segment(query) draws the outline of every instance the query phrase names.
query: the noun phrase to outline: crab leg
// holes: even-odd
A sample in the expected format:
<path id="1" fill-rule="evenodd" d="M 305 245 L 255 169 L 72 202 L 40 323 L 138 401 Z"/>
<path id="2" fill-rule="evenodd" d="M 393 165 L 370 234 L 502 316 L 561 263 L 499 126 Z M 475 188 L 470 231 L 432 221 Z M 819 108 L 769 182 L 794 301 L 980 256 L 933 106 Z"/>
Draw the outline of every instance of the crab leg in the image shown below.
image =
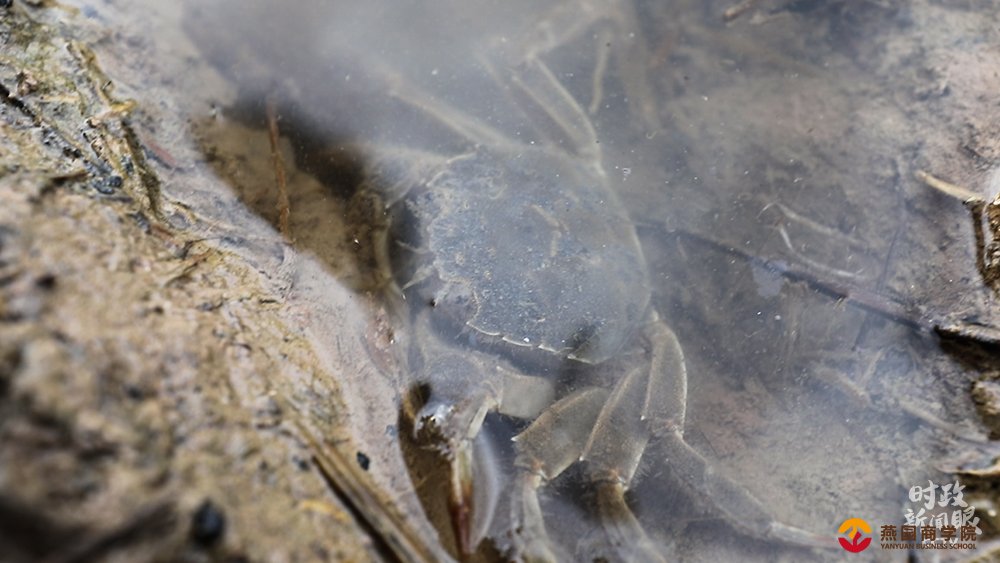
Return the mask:
<path id="1" fill-rule="evenodd" d="M 474 144 L 501 146 L 512 145 L 512 141 L 497 131 L 485 125 L 463 112 L 441 101 L 437 97 L 406 78 L 400 73 L 379 62 L 371 62 L 366 70 L 383 81 L 388 86 L 387 93 L 394 99 L 427 115 L 462 138 Z"/>
<path id="2" fill-rule="evenodd" d="M 594 34 L 599 51 L 596 58 L 590 104 L 591 113 L 595 113 L 601 103 L 606 68 L 607 50 L 612 48 L 616 53 L 616 64 L 632 111 L 640 116 L 643 126 L 654 131 L 660 128 L 653 92 L 648 83 L 645 66 L 649 59 L 632 2 L 596 0 L 571 3 L 563 2 L 539 19 L 538 23 L 516 37 L 498 39 L 489 48 L 506 65 L 515 67 L 527 61 L 540 60 L 545 54 L 582 36 L 595 28 L 603 28 Z"/>
<path id="3" fill-rule="evenodd" d="M 774 520 L 760 502 L 738 484 L 713 470 L 709 461 L 687 443 L 679 432 L 675 430 L 659 436 L 670 470 L 694 491 L 704 495 L 711 503 L 713 508 L 735 529 L 751 537 L 777 540 L 788 544 L 809 547 L 832 548 L 836 546 L 832 536 L 823 536 Z"/>
<path id="4" fill-rule="evenodd" d="M 709 500 L 715 510 L 736 529 L 753 537 L 774 539 L 791 544 L 812 547 L 832 547 L 832 539 L 775 521 L 760 502 L 738 484 L 713 470 L 710 462 L 688 444 L 683 437 L 686 397 L 686 374 L 680 346 L 674 334 L 665 324 L 654 318 L 642 331 L 651 349 L 650 369 L 633 369 L 619 382 L 602 403 L 600 393 L 590 389 L 569 396 L 541 416 L 517 438 L 519 465 L 522 469 L 521 490 L 513 511 L 515 527 L 520 524 L 526 537 L 521 543 L 526 559 L 554 561 L 556 548 L 550 545 L 537 504 L 537 488 L 566 470 L 577 458 L 586 464 L 586 474 L 596 488 L 599 515 L 609 546 L 617 557 L 630 560 L 659 561 L 662 557 L 655 543 L 646 534 L 624 498 L 650 441 L 655 437 L 670 470 L 695 491 Z M 573 447 L 573 440 L 587 440 L 582 448 Z"/>
<path id="5" fill-rule="evenodd" d="M 492 461 L 487 439 L 480 436 L 483 423 L 487 413 L 495 412 L 519 418 L 532 419 L 553 402 L 555 393 L 551 383 L 543 378 L 525 376 L 492 362 L 478 362 L 461 354 L 425 350 L 421 379 L 432 383 L 431 395 L 416 415 L 415 434 L 429 433 L 434 436 L 450 467 L 448 501 L 452 522 L 459 549 L 463 553 L 471 553 L 489 528 L 500 492 L 491 470 Z M 430 330 L 428 317 L 416 319 L 424 330 Z M 469 390 L 468 381 L 479 381 L 483 383 Z"/>
<path id="6" fill-rule="evenodd" d="M 556 78 L 548 67 L 537 58 L 529 58 L 517 67 L 516 71 L 512 73 L 511 82 L 537 105 L 545 110 L 549 116 L 568 137 L 573 153 L 582 157 L 588 162 L 592 162 L 599 172 L 604 173 L 600 166 L 601 154 L 596 132 L 584 111 L 572 96 Z"/>
<path id="7" fill-rule="evenodd" d="M 632 480 L 650 438 L 641 412 L 637 412 L 635 405 L 643 404 L 648 394 L 648 372 L 635 368 L 615 388 L 599 414 L 581 458 L 586 464 L 588 479 L 597 486 L 598 512 L 611 547 L 627 560 L 662 561 L 663 557 L 653 542 L 649 539 L 625 501 L 624 494 Z"/>
<path id="8" fill-rule="evenodd" d="M 686 377 L 681 349 L 671 331 L 661 322 L 655 321 L 647 327 L 646 336 L 654 343 L 650 369 L 632 369 L 610 393 L 596 389 L 589 389 L 570 395 L 545 412 L 517 438 L 519 466 L 528 472 L 522 479 L 520 502 L 514 505 L 512 517 L 516 529 L 520 523 L 525 538 L 519 547 L 528 560 L 554 560 L 553 549 L 545 531 L 541 514 L 537 512 L 537 488 L 560 474 L 576 461 L 587 462 L 587 477 L 597 486 L 598 512 L 611 544 L 618 550 L 631 550 L 621 556 L 659 562 L 662 558 L 625 502 L 624 494 L 633 477 L 651 436 L 647 429 L 647 413 L 655 402 L 662 409 L 672 409 L 676 426 L 683 427 L 686 397 Z M 651 378 L 649 373 L 661 373 L 669 367 L 673 377 Z M 635 405 L 645 405 L 638 411 Z"/>
<path id="9" fill-rule="evenodd" d="M 612 42 L 607 37 L 616 37 L 616 61 L 632 112 L 640 114 L 646 129 L 660 129 L 655 102 L 656 98 L 648 84 L 645 65 L 645 44 L 639 32 L 638 20 L 631 2 L 619 0 L 610 1 L 589 0 L 579 3 L 560 3 L 521 33 L 485 42 L 474 58 L 503 85 L 511 83 L 552 119 L 567 136 L 574 152 L 599 166 L 601 156 L 596 134 L 587 113 L 542 60 L 546 54 L 598 28 L 594 36 L 600 48 L 594 68 L 594 83 L 590 106 L 595 110 L 600 106 L 607 63 L 607 50 Z M 364 72 L 372 76 L 373 80 L 385 84 L 389 97 L 430 117 L 459 136 L 474 144 L 492 146 L 513 146 L 515 141 L 471 116 L 442 101 L 432 93 L 380 60 L 358 54 L 356 58 L 366 61 Z M 495 67 L 513 69 L 512 77 L 499 76 Z"/>
<path id="10" fill-rule="evenodd" d="M 641 404 L 646 391 L 645 370 L 637 368 L 631 371 L 611 392 L 597 388 L 588 388 L 564 398 L 536 419 L 529 428 L 516 437 L 519 466 L 522 472 L 512 505 L 512 528 L 520 533 L 516 539 L 517 556 L 530 561 L 554 561 L 566 558 L 557 556 L 558 548 L 549 540 L 537 499 L 539 488 L 562 473 L 575 462 L 597 457 L 598 463 L 588 463 L 588 476 L 597 486 L 598 510 L 604 528 L 616 549 L 629 552 L 619 554 L 627 560 L 659 561 L 663 560 L 624 501 L 624 493 L 649 439 L 649 434 L 644 431 L 639 412 L 626 406 Z"/>
<path id="11" fill-rule="evenodd" d="M 708 498 L 715 509 L 735 528 L 751 536 L 777 539 L 787 543 L 812 547 L 830 547 L 832 539 L 775 521 L 760 502 L 741 486 L 713 470 L 710 463 L 683 439 L 687 395 L 686 370 L 680 345 L 675 335 L 662 321 L 654 320 L 644 331 L 653 346 L 653 358 L 642 415 L 646 427 L 664 453 L 668 468 L 692 489 Z"/>
<path id="12" fill-rule="evenodd" d="M 661 321 L 656 321 L 645 331 L 653 337 L 657 348 L 653 351 L 654 361 L 648 382 L 648 391 L 642 417 L 650 434 L 657 439 L 658 446 L 662 449 L 667 467 L 691 488 L 709 500 L 713 508 L 734 528 L 751 536 L 774 539 L 791 544 L 813 547 L 832 547 L 832 539 L 775 521 L 762 504 L 741 486 L 714 470 L 709 462 L 684 440 L 684 405 L 686 401 L 686 377 L 683 360 L 676 337 Z"/>
<path id="13" fill-rule="evenodd" d="M 503 411 L 503 394 L 521 395 L 522 391 L 529 396 L 544 399 L 537 402 L 539 410 L 551 402 L 553 393 L 551 387 L 544 387 L 545 380 L 520 376 L 506 380 L 498 387 L 473 393 L 445 408 L 446 401 L 435 398 L 418 413 L 416 432 L 431 430 L 444 443 L 440 446 L 449 463 L 449 496 L 448 501 L 452 524 L 460 552 L 472 553 L 489 528 L 500 492 L 492 484 L 490 454 L 487 441 L 479 434 L 487 412 L 497 412 L 514 416 L 524 414 L 528 407 L 523 404 L 511 413 Z"/>
<path id="14" fill-rule="evenodd" d="M 551 479 L 559 475 L 579 459 L 584 445 L 602 405 L 607 401 L 608 390 L 600 388 L 587 388 L 565 397 L 546 410 L 525 430 L 514 439 L 517 453 L 516 463 L 520 472 L 518 488 L 513 494 L 511 509 L 512 527 L 515 531 L 516 550 L 528 561 L 552 561 L 557 559 L 545 530 L 544 519 L 537 496 L 537 490 Z"/>

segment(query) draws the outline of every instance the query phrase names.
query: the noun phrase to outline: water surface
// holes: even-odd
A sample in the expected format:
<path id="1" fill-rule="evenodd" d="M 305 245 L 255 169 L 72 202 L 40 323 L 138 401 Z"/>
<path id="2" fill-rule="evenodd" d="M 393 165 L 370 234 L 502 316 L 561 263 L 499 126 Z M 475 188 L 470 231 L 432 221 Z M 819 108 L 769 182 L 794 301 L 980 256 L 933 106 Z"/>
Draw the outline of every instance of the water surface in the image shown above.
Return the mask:
<path id="1" fill-rule="evenodd" d="M 194 161 L 222 181 L 198 194 L 177 184 L 164 190 L 207 217 L 278 240 L 268 223 L 277 225 L 264 111 L 268 98 L 276 109 L 289 171 L 291 232 L 296 251 L 312 256 L 335 283 L 371 290 L 372 262 L 349 244 L 347 202 L 367 161 L 424 153 L 448 159 L 469 150 L 468 128 L 527 147 L 573 152 L 573 133 L 510 82 L 506 71 L 536 54 L 594 128 L 607 183 L 634 223 L 649 268 L 652 306 L 677 334 L 686 358 L 689 381 L 686 439 L 719 472 L 760 500 L 775 520 L 832 537 L 847 518 L 862 518 L 876 527 L 903 524 L 912 486 L 955 482 L 949 470 L 992 451 L 969 395 L 973 382 L 984 377 L 981 363 L 943 349 L 932 325 L 954 318 L 989 318 L 992 297 L 977 271 L 971 224 L 962 204 L 914 179 L 924 169 L 987 196 L 995 162 L 988 140 L 998 122 L 983 102 L 998 80 L 987 71 L 999 45 L 993 13 L 973 2 L 946 6 L 931 2 L 759 2 L 728 22 L 722 16 L 727 2 L 674 1 L 613 5 L 464 2 L 308 2 L 181 3 L 172 9 L 132 2 L 129 9 L 158 12 L 164 24 L 146 32 L 163 61 L 148 70 L 186 124 L 157 132 L 193 139 Z M 643 458 L 627 500 L 663 556 L 697 560 L 840 559 L 840 549 L 810 550 L 750 534 L 712 505 L 729 503 L 722 491 L 694 490 L 671 472 L 669 455 L 654 438 Z M 602 553 L 593 495 L 577 467 L 543 490 L 542 505 L 553 538 L 568 553 L 586 557 Z M 493 416 L 487 421 L 504 480 L 513 475 L 509 438 L 527 423 Z M 135 22 L 100 4 L 84 12 L 110 29 Z M 126 93 L 149 105 L 151 87 L 125 81 Z M 980 528 L 993 532 L 989 499 L 979 497 Z M 398 326 L 399 348 L 426 336 Z M 490 531 L 498 549 L 505 549 L 504 517 Z M 906 552 L 871 547 L 877 558 L 902 559 Z M 250 215 L 236 221 L 233 200 L 234 194 Z M 411 386 L 403 372 L 396 391 L 401 397 Z M 561 381 L 560 393 L 572 393 L 579 384 Z M 447 524 L 438 522 L 444 543 L 452 542 Z M 588 21 L 587 10 L 607 13 Z M 179 74 L 187 63 L 197 72 Z"/>

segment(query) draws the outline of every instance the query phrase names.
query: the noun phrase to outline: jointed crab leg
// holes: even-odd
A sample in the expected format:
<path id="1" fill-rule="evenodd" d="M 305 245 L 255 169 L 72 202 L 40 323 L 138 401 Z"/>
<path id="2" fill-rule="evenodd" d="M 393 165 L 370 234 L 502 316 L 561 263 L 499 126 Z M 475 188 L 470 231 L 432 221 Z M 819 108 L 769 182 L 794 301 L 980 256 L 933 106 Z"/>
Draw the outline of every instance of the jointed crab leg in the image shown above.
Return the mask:
<path id="1" fill-rule="evenodd" d="M 627 505 L 624 497 L 650 441 L 655 438 L 669 469 L 701 496 L 708 499 L 715 510 L 735 528 L 755 537 L 776 539 L 787 543 L 812 547 L 831 547 L 832 539 L 775 521 L 759 502 L 741 486 L 713 470 L 710 463 L 687 443 L 683 437 L 686 396 L 686 373 L 680 347 L 673 332 L 660 321 L 655 319 L 642 330 L 651 348 L 650 368 L 631 370 L 609 394 L 600 390 L 586 389 L 561 400 L 517 437 L 522 489 L 514 506 L 514 522 L 523 528 L 522 557 L 533 560 L 556 560 L 554 548 L 549 545 L 542 518 L 538 512 L 537 488 L 560 474 L 575 461 L 574 454 L 585 463 L 587 477 L 594 483 L 597 491 L 598 512 L 608 543 L 615 556 L 628 560 L 660 561 L 662 555 Z M 575 449 L 576 440 L 587 440 L 583 449 Z"/>
<path id="2" fill-rule="evenodd" d="M 836 547 L 832 536 L 824 536 L 774 520 L 762 504 L 741 486 L 713 470 L 709 461 L 687 443 L 679 431 L 671 431 L 659 437 L 669 469 L 694 491 L 708 499 L 712 507 L 735 529 L 749 536 L 764 539 L 774 539 L 788 544 L 808 547 L 831 548 Z"/>
<path id="3" fill-rule="evenodd" d="M 552 383 L 543 378 L 525 376 L 506 368 L 499 362 L 480 362 L 450 350 L 446 351 L 432 347 L 421 351 L 424 363 L 421 378 L 433 382 L 430 398 L 415 415 L 417 433 L 428 431 L 436 435 L 442 451 L 449 463 L 449 504 L 454 532 L 462 553 L 471 553 L 487 531 L 494 515 L 499 492 L 497 484 L 489 472 L 495 460 L 490 459 L 489 438 L 480 435 L 486 413 L 497 412 L 518 418 L 531 419 L 550 406 L 555 398 Z M 432 331 L 428 313 L 416 318 L 417 330 Z M 584 415 L 594 417 L 600 405 Z M 468 381 L 482 382 L 470 390 Z M 575 443 L 583 444 L 585 436 Z M 550 416 L 547 411 L 541 417 Z"/>
<path id="4" fill-rule="evenodd" d="M 573 153 L 578 155 L 588 162 L 592 163 L 596 170 L 603 175 L 603 170 L 600 166 L 601 152 L 593 125 L 571 95 L 540 60 L 534 58 L 524 61 L 511 76 L 511 82 L 516 86 L 535 103 L 547 110 L 548 115 L 569 138 Z"/>
<path id="5" fill-rule="evenodd" d="M 468 115 L 441 101 L 437 97 L 406 78 L 400 73 L 383 64 L 372 63 L 367 71 L 374 74 L 388 85 L 388 94 L 395 99 L 430 117 L 471 143 L 494 146 L 510 146 L 513 141 Z"/>
<path id="6" fill-rule="evenodd" d="M 562 2 L 538 20 L 536 24 L 514 38 L 502 37 L 489 46 L 490 53 L 496 53 L 498 62 L 513 67 L 530 60 L 539 60 L 548 53 L 579 38 L 589 31 L 598 28 L 594 38 L 599 50 L 595 66 L 590 104 L 591 114 L 598 109 L 602 100 L 603 85 L 608 49 L 616 53 L 616 66 L 626 92 L 630 109 L 640 117 L 643 126 L 654 131 L 660 128 L 654 96 L 648 83 L 645 66 L 649 60 L 644 39 L 640 36 L 638 20 L 632 2 L 617 0 L 591 0 L 580 2 Z"/>
<path id="7" fill-rule="evenodd" d="M 555 560 L 554 548 L 548 538 L 537 495 L 537 488 L 561 474 L 570 466 L 579 460 L 585 444 L 602 406 L 606 403 L 609 393 L 607 389 L 590 387 L 577 392 L 561 400 L 542 413 L 529 427 L 515 438 L 517 453 L 516 464 L 521 472 L 517 489 L 513 494 L 511 509 L 512 527 L 515 531 L 516 548 L 525 559 L 532 561 Z"/>

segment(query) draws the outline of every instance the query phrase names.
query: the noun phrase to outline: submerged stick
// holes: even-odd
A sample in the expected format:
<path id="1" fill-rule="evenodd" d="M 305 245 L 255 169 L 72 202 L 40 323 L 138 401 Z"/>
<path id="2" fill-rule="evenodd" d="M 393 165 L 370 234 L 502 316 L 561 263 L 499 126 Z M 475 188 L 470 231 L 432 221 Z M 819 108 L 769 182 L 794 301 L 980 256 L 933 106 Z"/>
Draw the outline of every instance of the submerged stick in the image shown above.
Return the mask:
<path id="1" fill-rule="evenodd" d="M 290 205 L 288 193 L 286 172 L 279 145 L 279 131 L 276 104 L 273 97 L 268 97 L 266 104 L 266 110 L 271 153 L 278 193 L 278 201 L 276 206 L 279 214 L 278 223 L 279 231 L 285 240 L 289 242 L 293 240 L 291 235 L 289 223 L 290 211 Z"/>
<path id="2" fill-rule="evenodd" d="M 969 189 L 959 185 L 951 183 L 936 177 L 922 170 L 918 170 L 915 174 L 916 178 L 927 185 L 945 194 L 960 200 L 967 205 L 978 203 L 986 203 L 983 197 Z"/>

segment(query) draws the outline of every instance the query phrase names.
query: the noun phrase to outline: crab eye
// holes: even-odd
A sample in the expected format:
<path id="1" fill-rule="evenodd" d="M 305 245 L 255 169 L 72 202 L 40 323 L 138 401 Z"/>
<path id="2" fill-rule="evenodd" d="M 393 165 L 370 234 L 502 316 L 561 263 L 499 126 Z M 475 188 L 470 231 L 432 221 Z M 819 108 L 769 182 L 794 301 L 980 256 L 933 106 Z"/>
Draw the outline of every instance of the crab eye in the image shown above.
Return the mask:
<path id="1" fill-rule="evenodd" d="M 596 345 L 598 328 L 595 324 L 591 324 L 578 329 L 568 340 L 569 349 L 573 350 L 575 357 L 588 356 L 587 351 L 593 349 Z"/>

